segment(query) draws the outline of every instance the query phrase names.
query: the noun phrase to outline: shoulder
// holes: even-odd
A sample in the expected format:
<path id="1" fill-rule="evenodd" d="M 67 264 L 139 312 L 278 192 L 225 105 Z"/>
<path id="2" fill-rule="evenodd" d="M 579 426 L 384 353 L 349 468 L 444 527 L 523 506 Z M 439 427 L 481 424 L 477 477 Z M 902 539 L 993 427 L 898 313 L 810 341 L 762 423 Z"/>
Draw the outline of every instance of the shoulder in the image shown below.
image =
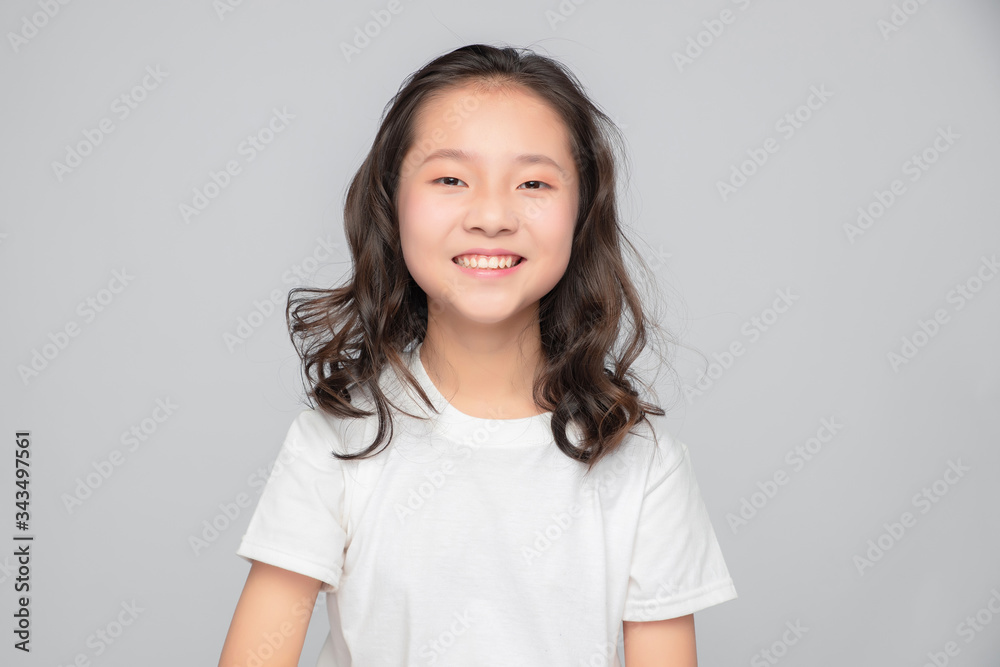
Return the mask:
<path id="1" fill-rule="evenodd" d="M 668 427 L 665 415 L 647 415 L 646 419 L 634 428 L 631 446 L 635 448 L 636 456 L 645 457 L 649 482 L 660 481 L 675 472 L 689 459 L 688 446 Z"/>
<path id="2" fill-rule="evenodd" d="M 320 454 L 343 465 L 357 462 L 352 460 L 341 460 L 331 455 L 333 451 L 340 455 L 361 453 L 374 442 L 380 426 L 376 402 L 369 388 L 356 384 L 352 384 L 347 388 L 352 406 L 370 414 L 356 418 L 333 415 L 319 407 L 303 409 L 293 421 L 288 434 L 289 440 L 299 443 L 315 455 Z M 393 433 L 397 434 L 405 430 L 406 421 L 400 418 L 399 406 L 406 411 L 420 410 L 418 405 L 401 381 L 386 368 L 379 372 L 379 386 L 388 402 L 390 415 L 393 419 Z"/>
<path id="3" fill-rule="evenodd" d="M 647 493 L 671 477 L 684 477 L 684 472 L 677 474 L 687 459 L 687 447 L 667 427 L 663 416 L 647 415 L 646 419 L 634 425 L 616 450 L 596 464 L 593 474 L 587 473 L 591 484 L 607 487 L 622 485 Z"/>
<path id="4" fill-rule="evenodd" d="M 337 467 L 342 461 L 333 456 L 334 452 L 341 454 L 351 453 L 349 443 L 357 443 L 363 441 L 367 418 L 350 419 L 334 416 L 319 408 L 309 408 L 300 411 L 290 426 L 286 438 L 286 448 L 290 449 L 292 454 L 301 455 L 315 465 L 326 468 Z"/>
<path id="5" fill-rule="evenodd" d="M 289 438 L 312 445 L 333 448 L 340 439 L 341 421 L 319 409 L 308 408 L 301 411 L 294 420 L 289 430 Z"/>

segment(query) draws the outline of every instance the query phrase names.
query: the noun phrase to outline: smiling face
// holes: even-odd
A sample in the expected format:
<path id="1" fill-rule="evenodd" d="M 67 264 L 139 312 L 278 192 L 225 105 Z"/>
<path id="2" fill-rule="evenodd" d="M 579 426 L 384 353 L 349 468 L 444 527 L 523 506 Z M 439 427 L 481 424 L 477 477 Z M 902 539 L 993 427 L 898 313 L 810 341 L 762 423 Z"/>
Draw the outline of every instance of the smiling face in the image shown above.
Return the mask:
<path id="1" fill-rule="evenodd" d="M 415 122 L 413 145 L 404 158 L 397 193 L 398 222 L 404 260 L 412 277 L 428 296 L 429 327 L 445 327 L 454 335 L 504 327 L 513 332 L 529 324 L 537 315 L 537 302 L 559 282 L 568 265 L 578 209 L 578 176 L 570 151 L 569 132 L 557 113 L 540 98 L 522 88 L 481 91 L 461 85 L 424 104 Z M 514 255 L 523 258 L 517 266 L 494 274 L 461 267 L 454 259 L 471 251 L 488 255 Z"/>

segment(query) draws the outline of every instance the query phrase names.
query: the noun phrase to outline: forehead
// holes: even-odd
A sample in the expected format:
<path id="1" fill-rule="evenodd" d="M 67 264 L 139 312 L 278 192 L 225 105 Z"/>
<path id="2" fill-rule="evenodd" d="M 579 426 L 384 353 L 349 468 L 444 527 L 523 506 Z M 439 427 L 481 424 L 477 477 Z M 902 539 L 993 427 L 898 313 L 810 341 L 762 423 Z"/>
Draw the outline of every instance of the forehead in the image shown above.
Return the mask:
<path id="1" fill-rule="evenodd" d="M 518 86 L 498 87 L 486 90 L 471 84 L 448 88 L 432 96 L 421 105 L 414 120 L 414 149 L 423 147 L 424 153 L 442 147 L 486 153 L 511 153 L 536 152 L 559 153 L 561 163 L 572 162 L 568 158 L 571 154 L 570 133 L 559 113 L 542 98 L 528 89 Z"/>

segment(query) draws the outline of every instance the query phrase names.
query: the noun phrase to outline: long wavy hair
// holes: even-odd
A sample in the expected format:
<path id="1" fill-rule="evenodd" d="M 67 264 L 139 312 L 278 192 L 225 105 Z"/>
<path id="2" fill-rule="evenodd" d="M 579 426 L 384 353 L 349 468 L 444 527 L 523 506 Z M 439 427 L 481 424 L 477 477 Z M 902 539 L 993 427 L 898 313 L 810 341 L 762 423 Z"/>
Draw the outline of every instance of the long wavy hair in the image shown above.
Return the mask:
<path id="1" fill-rule="evenodd" d="M 296 288 L 290 292 L 286 313 L 290 336 L 302 363 L 303 380 L 311 406 L 343 419 L 378 415 L 379 425 L 374 441 L 361 452 L 333 455 L 341 459 L 368 458 L 392 440 L 392 409 L 400 409 L 384 395 L 378 380 L 387 365 L 433 410 L 433 405 L 405 364 L 403 354 L 409 345 L 423 340 L 427 329 L 427 297 L 408 272 L 402 254 L 395 198 L 404 159 L 413 144 L 415 119 L 425 102 L 462 85 L 519 87 L 543 99 L 561 118 L 568 129 L 579 180 L 579 205 L 569 265 L 563 278 L 540 301 L 538 311 L 543 359 L 533 381 L 534 403 L 552 413 L 551 425 L 555 443 L 568 457 L 587 464 L 587 472 L 621 445 L 628 433 L 649 415 L 665 415 L 663 408 L 640 398 L 633 366 L 655 333 L 674 341 L 645 310 L 622 253 L 630 251 L 637 265 L 649 275 L 649 268 L 626 235 L 620 221 L 616 193 L 619 166 L 628 165 L 621 134 L 614 122 L 588 98 L 576 76 L 561 63 L 524 48 L 467 45 L 432 60 L 407 78 L 385 108 L 371 149 L 350 183 L 344 206 L 344 227 L 354 266 L 349 278 L 336 289 Z M 372 401 L 374 413 L 352 405 L 349 389 L 359 387 Z M 579 446 L 573 444 L 565 431 L 572 422 L 578 428 Z M 660 354 L 660 367 L 672 370 Z"/>

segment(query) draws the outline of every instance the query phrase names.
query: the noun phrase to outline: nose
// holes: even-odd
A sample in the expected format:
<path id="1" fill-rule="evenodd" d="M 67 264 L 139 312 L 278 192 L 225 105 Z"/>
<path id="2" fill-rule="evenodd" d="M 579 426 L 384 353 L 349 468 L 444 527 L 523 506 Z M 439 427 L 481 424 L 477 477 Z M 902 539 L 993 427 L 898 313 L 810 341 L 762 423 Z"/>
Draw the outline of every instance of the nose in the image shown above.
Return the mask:
<path id="1" fill-rule="evenodd" d="M 470 206 L 465 217 L 465 227 L 467 231 L 479 230 L 490 236 L 515 231 L 519 224 L 519 213 L 514 207 L 514 197 L 494 187 L 485 187 L 470 201 Z"/>

